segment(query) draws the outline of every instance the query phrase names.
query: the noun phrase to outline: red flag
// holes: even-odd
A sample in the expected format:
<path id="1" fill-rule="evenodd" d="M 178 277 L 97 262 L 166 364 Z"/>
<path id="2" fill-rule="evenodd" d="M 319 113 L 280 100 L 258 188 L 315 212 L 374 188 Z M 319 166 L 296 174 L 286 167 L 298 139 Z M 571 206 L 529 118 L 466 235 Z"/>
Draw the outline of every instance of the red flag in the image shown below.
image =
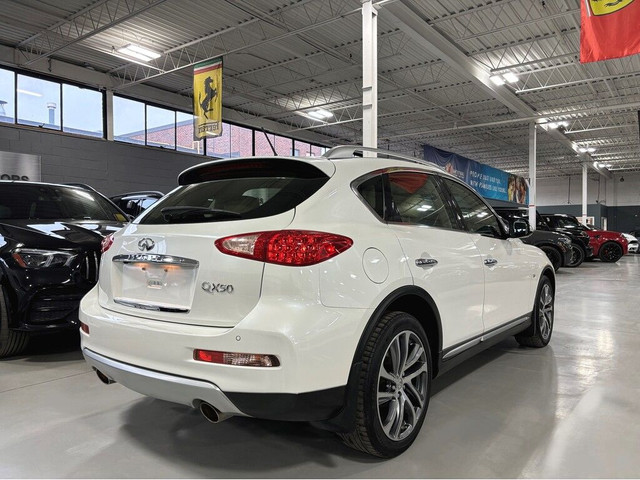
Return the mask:
<path id="1" fill-rule="evenodd" d="M 623 57 L 640 53 L 640 0 L 581 0 L 580 60 L 583 63 Z"/>

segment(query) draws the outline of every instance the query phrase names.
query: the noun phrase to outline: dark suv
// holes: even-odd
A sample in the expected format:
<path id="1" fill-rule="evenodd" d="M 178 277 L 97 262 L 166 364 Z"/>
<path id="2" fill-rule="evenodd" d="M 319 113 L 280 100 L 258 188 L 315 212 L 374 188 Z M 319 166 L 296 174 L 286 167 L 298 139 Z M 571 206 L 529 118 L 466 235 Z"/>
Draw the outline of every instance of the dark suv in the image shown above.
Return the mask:
<path id="1" fill-rule="evenodd" d="M 0 301 L 0 358 L 19 353 L 26 347 L 30 334 L 45 333 L 78 327 L 78 307 L 81 297 L 94 286 L 97 280 L 103 237 L 122 228 L 127 220 L 125 214 L 97 192 L 78 187 L 40 183 L 18 182 L 0 182 Z"/>
<path id="2" fill-rule="evenodd" d="M 560 228 L 551 228 L 537 211 L 536 232 L 540 232 L 534 237 L 530 238 L 530 243 L 542 248 L 549 257 L 555 268 L 556 264 L 553 257 L 559 256 L 552 249 L 554 245 L 549 245 L 552 237 L 548 237 L 544 234 L 556 233 L 570 239 L 569 252 L 568 258 L 562 266 L 571 267 L 577 267 L 587 258 L 593 256 L 593 251 L 589 243 L 589 237 L 586 233 L 577 231 Z M 528 219 L 529 212 L 527 208 L 507 207 L 494 207 L 497 213 L 504 217 L 524 218 Z"/>

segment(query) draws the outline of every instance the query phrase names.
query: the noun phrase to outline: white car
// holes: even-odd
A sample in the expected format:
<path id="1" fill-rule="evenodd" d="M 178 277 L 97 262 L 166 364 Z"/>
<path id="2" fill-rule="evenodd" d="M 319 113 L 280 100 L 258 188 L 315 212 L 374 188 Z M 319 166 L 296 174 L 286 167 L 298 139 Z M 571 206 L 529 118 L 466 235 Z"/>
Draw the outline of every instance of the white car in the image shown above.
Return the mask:
<path id="1" fill-rule="evenodd" d="M 340 434 L 348 445 L 380 457 L 392 457 L 407 449 L 419 433 L 428 405 L 432 378 L 475 353 L 513 335 L 524 346 L 545 347 L 553 329 L 555 273 L 544 252 L 515 238 L 530 233 L 527 225 L 515 220 L 508 228 L 473 190 L 439 168 L 423 161 L 363 147 L 342 146 L 316 158 L 246 158 L 218 160 L 192 167 L 179 175 L 179 185 L 128 226 L 104 241 L 99 285 L 83 298 L 80 308 L 82 353 L 104 383 L 116 382 L 143 394 L 199 409 L 213 423 L 234 415 L 309 422 Z"/>
<path id="2" fill-rule="evenodd" d="M 627 239 L 628 243 L 628 253 L 638 253 L 639 245 L 638 239 L 634 236 L 630 234 L 625 233 L 621 233 L 621 235 L 625 237 Z"/>

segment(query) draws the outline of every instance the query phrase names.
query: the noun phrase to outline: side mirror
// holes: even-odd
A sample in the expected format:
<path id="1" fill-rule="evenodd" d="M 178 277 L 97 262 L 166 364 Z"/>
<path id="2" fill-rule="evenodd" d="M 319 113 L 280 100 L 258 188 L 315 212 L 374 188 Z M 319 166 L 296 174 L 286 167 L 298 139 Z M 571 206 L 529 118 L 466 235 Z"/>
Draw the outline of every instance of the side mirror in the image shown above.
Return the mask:
<path id="1" fill-rule="evenodd" d="M 531 229 L 529 224 L 526 220 L 521 218 L 520 218 L 510 220 L 509 225 L 509 236 L 513 238 L 519 238 L 527 236 L 531 234 Z"/>

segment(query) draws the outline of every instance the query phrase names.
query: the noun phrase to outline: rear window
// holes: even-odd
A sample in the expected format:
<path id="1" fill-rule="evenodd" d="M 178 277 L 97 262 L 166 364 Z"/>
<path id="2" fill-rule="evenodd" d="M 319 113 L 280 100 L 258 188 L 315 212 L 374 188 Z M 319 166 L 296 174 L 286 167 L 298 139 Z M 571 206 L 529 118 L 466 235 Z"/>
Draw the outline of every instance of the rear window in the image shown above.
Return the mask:
<path id="1" fill-rule="evenodd" d="M 182 174 L 179 179 L 180 183 L 197 182 L 187 185 L 183 185 L 159 201 L 139 221 L 143 224 L 196 223 L 261 218 L 276 215 L 292 209 L 310 197 L 330 178 L 313 166 L 302 162 L 280 161 L 264 162 L 260 160 L 232 162 L 206 165 L 199 169 L 195 169 Z"/>
<path id="2" fill-rule="evenodd" d="M 98 220 L 125 221 L 124 216 L 114 205 L 97 194 L 86 190 L 61 186 L 45 185 L 0 184 L 0 219 L 47 219 L 51 220 L 66 219 L 85 219 Z"/>

